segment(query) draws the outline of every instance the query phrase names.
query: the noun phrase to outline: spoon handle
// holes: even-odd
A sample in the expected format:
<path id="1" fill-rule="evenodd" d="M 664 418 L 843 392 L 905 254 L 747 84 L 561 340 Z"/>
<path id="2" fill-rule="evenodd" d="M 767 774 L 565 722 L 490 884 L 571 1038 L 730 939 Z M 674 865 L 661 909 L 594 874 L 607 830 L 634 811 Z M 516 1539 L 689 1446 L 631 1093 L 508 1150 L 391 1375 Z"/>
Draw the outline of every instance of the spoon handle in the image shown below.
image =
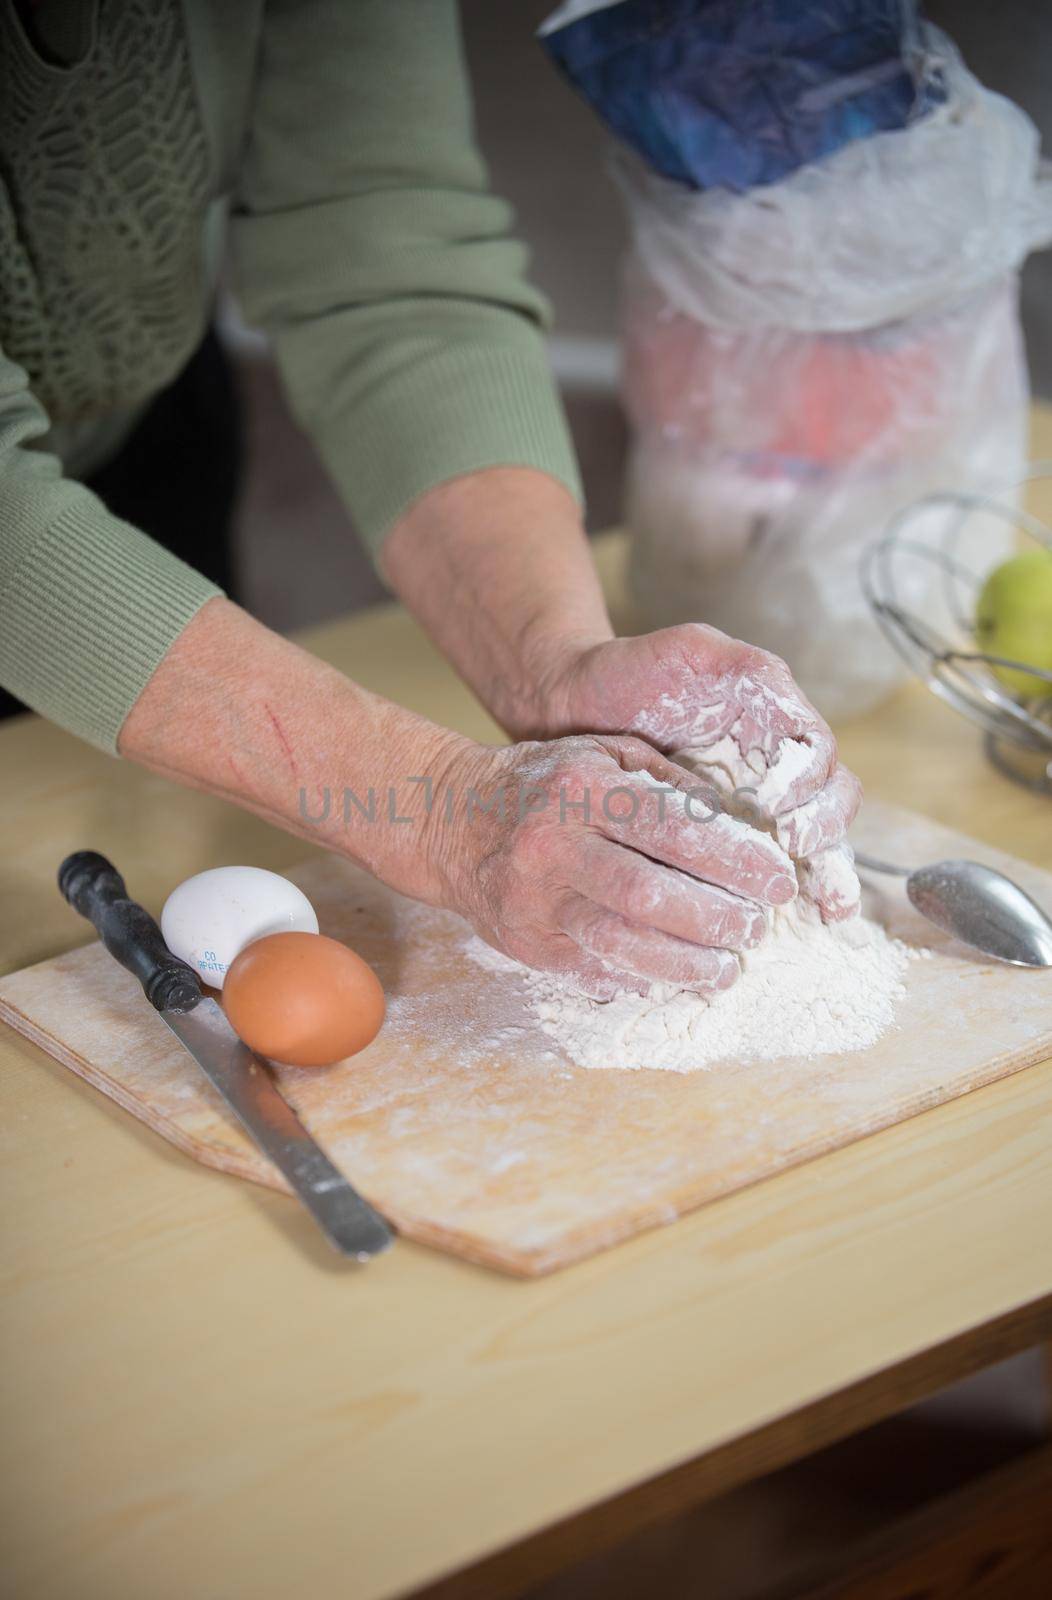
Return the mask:
<path id="1" fill-rule="evenodd" d="M 853 851 L 855 864 L 871 871 L 903 877 L 909 877 L 910 869 L 890 864 L 856 849 Z"/>

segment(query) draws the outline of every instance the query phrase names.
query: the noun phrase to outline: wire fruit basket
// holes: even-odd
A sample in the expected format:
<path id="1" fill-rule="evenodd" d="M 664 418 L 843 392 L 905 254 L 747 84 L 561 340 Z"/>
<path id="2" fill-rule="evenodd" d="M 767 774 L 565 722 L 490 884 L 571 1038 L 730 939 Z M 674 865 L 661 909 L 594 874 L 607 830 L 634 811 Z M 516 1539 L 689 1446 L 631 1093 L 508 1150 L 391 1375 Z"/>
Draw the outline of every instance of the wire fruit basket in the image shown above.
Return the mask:
<path id="1" fill-rule="evenodd" d="M 1052 795 L 1052 672 L 1022 661 L 989 653 L 977 647 L 975 622 L 977 597 L 986 574 L 975 572 L 960 553 L 972 518 L 981 516 L 1005 521 L 1025 539 L 1052 550 L 1052 527 L 1007 498 L 968 492 L 945 491 L 925 496 L 897 513 L 880 539 L 868 547 L 863 557 L 861 577 L 866 598 L 886 638 L 902 659 L 937 696 L 984 729 L 986 753 L 1001 772 L 1037 791 Z M 1014 694 L 994 669 L 1012 669 L 1048 685 L 1047 692 L 1026 696 Z M 1026 484 L 1052 477 L 1052 461 L 1036 462 L 1007 494 L 1016 493 Z"/>

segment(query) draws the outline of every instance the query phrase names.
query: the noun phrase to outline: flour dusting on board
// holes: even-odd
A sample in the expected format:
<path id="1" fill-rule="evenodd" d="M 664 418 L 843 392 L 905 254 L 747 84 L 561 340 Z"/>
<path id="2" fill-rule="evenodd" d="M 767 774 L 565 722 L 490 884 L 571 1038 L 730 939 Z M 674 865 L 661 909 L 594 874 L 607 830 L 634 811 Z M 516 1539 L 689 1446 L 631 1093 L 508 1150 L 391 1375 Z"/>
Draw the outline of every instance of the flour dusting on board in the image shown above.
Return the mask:
<path id="1" fill-rule="evenodd" d="M 573 1063 L 586 1068 L 656 1069 L 686 1073 L 726 1060 L 767 1060 L 859 1051 L 872 1046 L 893 1022 L 896 1001 L 905 993 L 903 977 L 911 956 L 918 954 L 865 917 L 827 927 L 798 902 L 774 915 L 772 929 L 761 944 L 743 956 L 743 975 L 734 987 L 709 1000 L 667 984 L 654 984 L 646 997 L 626 992 L 605 1003 L 590 1000 L 558 976 L 528 970 L 474 937 L 466 947 L 471 960 L 491 971 L 518 975 L 530 1017 Z"/>

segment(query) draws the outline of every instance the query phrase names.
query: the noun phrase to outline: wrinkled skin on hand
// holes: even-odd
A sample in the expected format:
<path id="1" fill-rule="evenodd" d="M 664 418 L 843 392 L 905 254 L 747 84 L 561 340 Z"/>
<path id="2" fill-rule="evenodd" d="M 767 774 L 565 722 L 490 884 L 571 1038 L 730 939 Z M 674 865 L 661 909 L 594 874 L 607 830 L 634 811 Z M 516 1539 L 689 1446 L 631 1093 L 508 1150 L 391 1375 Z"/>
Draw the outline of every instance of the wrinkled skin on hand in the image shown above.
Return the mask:
<path id="1" fill-rule="evenodd" d="M 467 916 L 490 945 L 531 966 L 563 974 L 601 1000 L 626 987 L 643 993 L 656 980 L 711 994 L 730 986 L 741 973 L 737 953 L 756 944 L 767 929 L 767 909 L 788 902 L 798 891 L 792 860 L 775 840 L 727 814 L 699 795 L 699 782 L 638 738 L 581 736 L 493 749 L 481 747 L 452 775 L 459 795 L 474 794 L 485 804 L 459 805 L 454 824 L 436 830 L 432 845 L 449 889 L 445 903 Z"/>
<path id="2" fill-rule="evenodd" d="M 686 624 L 638 637 L 603 642 L 582 653 L 549 692 L 555 732 L 571 729 L 634 734 L 709 779 L 738 814 L 756 813 L 791 857 L 802 864 L 801 889 L 828 922 L 856 914 L 861 893 L 843 838 L 861 803 L 860 782 L 838 762 L 835 740 L 828 726 L 798 688 L 784 661 L 702 624 Z"/>

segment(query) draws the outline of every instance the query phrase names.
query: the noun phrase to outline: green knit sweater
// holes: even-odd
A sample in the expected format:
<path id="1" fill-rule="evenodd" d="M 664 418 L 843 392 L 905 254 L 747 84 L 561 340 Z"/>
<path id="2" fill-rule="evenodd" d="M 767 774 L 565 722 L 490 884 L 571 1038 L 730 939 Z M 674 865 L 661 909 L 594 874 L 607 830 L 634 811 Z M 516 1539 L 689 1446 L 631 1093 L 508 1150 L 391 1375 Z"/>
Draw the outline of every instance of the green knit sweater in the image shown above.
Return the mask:
<path id="1" fill-rule="evenodd" d="M 291 405 L 317 445 L 358 529 L 374 550 L 409 502 L 437 483 L 493 464 L 535 465 L 577 489 L 576 469 L 542 342 L 546 305 L 524 279 L 524 250 L 509 236 L 510 210 L 491 193 L 475 146 L 454 0 L 61 0 L 63 54 L 57 58 L 27 33 L 13 0 L 0 0 L 0 683 L 54 721 L 111 751 L 128 710 L 173 641 L 216 588 L 137 529 L 115 518 L 76 478 L 118 442 L 144 405 L 180 371 L 207 324 L 222 231 L 244 314 L 270 335 Z"/>

